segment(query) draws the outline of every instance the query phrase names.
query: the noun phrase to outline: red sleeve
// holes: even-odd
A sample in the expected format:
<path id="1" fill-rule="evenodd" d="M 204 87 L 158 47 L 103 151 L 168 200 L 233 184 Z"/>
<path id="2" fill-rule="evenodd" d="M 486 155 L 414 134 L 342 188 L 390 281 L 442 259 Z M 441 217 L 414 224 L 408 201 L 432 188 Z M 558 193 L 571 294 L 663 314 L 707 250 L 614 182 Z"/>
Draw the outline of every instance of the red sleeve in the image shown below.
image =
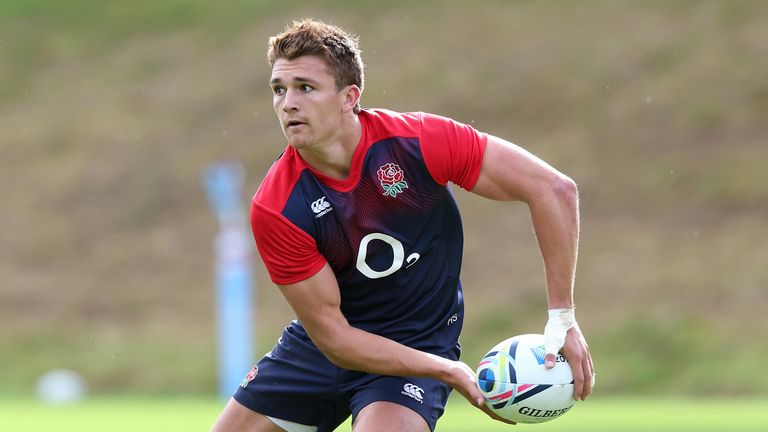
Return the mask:
<path id="1" fill-rule="evenodd" d="M 323 267 L 327 260 L 319 252 L 313 238 L 293 224 L 280 214 L 254 201 L 251 207 L 251 224 L 254 237 L 259 253 L 274 283 L 282 285 L 298 282 L 314 275 Z"/>
<path id="2" fill-rule="evenodd" d="M 471 190 L 479 177 L 483 156 L 487 142 L 487 134 L 478 131 L 468 125 L 460 123 L 445 117 L 423 113 L 421 119 L 420 142 L 423 156 L 428 170 L 437 183 L 446 184 L 450 181 L 467 190 Z"/>

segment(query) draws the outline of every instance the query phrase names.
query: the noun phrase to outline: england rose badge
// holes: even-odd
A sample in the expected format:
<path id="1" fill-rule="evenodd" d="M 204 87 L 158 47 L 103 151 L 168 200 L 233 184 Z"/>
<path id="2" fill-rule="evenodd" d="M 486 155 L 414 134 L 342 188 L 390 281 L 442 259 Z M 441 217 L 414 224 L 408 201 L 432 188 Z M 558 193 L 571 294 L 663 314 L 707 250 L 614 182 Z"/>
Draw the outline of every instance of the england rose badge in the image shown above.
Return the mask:
<path id="1" fill-rule="evenodd" d="M 384 191 L 384 195 L 395 197 L 405 189 L 408 188 L 408 184 L 404 179 L 404 172 L 397 164 L 389 162 L 378 169 L 378 178 Z"/>

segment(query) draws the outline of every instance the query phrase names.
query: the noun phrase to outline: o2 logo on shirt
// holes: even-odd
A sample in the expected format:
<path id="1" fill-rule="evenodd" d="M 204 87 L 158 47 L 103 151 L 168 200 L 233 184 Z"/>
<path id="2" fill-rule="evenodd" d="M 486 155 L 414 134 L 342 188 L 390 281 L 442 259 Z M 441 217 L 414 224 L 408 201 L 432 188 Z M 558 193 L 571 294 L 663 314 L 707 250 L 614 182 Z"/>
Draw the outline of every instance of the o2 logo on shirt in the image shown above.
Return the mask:
<path id="1" fill-rule="evenodd" d="M 401 269 L 404 262 L 407 262 L 406 269 L 417 262 L 421 255 L 417 253 L 410 254 L 406 260 L 404 249 L 402 243 L 393 237 L 382 233 L 372 233 L 365 236 L 360 242 L 356 264 L 356 267 L 362 274 L 371 279 L 376 279 L 385 277 L 390 275 Z M 379 240 L 388 244 L 393 249 L 393 259 L 392 263 L 388 269 L 381 271 L 377 271 L 371 268 L 366 261 L 368 246 L 372 240 Z"/>

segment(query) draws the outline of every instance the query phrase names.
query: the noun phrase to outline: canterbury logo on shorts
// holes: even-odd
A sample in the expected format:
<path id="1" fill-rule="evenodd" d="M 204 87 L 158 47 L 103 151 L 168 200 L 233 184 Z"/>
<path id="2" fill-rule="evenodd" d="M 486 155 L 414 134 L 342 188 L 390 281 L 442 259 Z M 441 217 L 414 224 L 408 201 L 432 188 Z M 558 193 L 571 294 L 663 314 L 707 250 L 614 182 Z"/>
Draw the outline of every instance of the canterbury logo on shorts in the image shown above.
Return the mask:
<path id="1" fill-rule="evenodd" d="M 402 394 L 410 397 L 416 400 L 420 403 L 423 403 L 423 394 L 424 390 L 418 386 L 414 384 L 410 383 L 406 383 L 403 388 Z"/>

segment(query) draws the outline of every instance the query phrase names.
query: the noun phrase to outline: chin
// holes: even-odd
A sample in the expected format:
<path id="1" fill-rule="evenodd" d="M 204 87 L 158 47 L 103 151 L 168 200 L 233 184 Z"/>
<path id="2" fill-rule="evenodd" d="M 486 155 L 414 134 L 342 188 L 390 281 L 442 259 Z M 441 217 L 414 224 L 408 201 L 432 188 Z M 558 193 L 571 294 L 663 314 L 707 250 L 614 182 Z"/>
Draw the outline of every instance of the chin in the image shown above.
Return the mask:
<path id="1" fill-rule="evenodd" d="M 285 134 L 289 145 L 297 150 L 302 150 L 314 147 L 318 144 L 317 136 L 309 131 L 301 130 L 301 131 L 289 133 Z"/>
<path id="2" fill-rule="evenodd" d="M 305 137 L 293 137 L 288 137 L 288 144 L 295 149 L 298 150 L 304 149 L 310 147 L 313 142 Z"/>

